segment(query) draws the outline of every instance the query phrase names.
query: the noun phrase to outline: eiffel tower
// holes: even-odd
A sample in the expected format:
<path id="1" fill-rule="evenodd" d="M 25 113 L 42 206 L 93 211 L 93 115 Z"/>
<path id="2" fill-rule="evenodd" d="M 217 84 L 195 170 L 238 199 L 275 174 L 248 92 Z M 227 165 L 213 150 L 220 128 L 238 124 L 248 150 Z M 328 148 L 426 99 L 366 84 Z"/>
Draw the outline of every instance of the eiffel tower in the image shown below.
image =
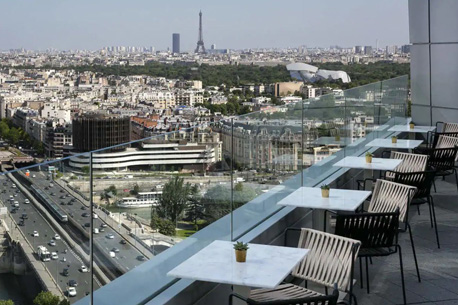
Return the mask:
<path id="1" fill-rule="evenodd" d="M 195 48 L 195 53 L 207 54 L 206 53 L 206 52 L 203 39 L 202 20 L 202 13 L 200 10 L 199 17 L 199 35 L 196 50 Z"/>

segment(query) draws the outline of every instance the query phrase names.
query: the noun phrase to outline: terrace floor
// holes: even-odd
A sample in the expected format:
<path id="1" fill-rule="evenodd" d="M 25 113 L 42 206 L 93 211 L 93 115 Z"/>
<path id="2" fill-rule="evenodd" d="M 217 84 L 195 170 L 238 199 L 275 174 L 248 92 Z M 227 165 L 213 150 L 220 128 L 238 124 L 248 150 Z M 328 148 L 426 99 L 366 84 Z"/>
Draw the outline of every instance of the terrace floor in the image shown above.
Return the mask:
<path id="1" fill-rule="evenodd" d="M 450 176 L 444 181 L 440 178 L 436 179 L 437 193 L 433 192 L 441 249 L 437 248 L 434 228 L 430 227 L 429 213 L 427 205 L 420 206 L 421 215 L 417 214 L 416 208 L 410 210 L 411 223 L 422 282 L 418 282 L 408 233 L 399 234 L 403 255 L 407 301 L 408 304 L 430 304 L 445 305 L 458 304 L 458 194 L 454 178 Z M 358 281 L 354 288 L 359 305 L 386 305 L 403 304 L 399 263 L 399 256 L 395 254 L 387 257 L 373 259 L 373 265 L 369 265 L 371 294 L 367 294 L 365 285 L 361 290 L 359 280 L 359 261 L 355 268 L 355 277 Z"/>

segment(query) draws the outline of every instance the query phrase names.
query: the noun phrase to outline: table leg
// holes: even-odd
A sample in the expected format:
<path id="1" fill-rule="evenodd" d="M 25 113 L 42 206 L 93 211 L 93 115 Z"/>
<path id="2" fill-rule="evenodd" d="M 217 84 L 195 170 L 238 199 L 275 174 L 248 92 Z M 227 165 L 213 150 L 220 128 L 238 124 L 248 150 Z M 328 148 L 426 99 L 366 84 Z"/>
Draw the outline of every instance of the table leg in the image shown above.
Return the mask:
<path id="1" fill-rule="evenodd" d="M 323 230 L 327 224 L 327 222 L 325 219 L 325 211 L 321 209 L 314 209 L 312 212 L 312 228 L 316 230 L 323 231 Z M 327 228 L 326 226 L 326 231 L 328 231 Z"/>
<path id="2" fill-rule="evenodd" d="M 233 285 L 233 292 L 240 295 L 246 299 L 250 297 L 251 289 L 250 287 L 245 286 Z M 243 301 L 237 298 L 233 298 L 233 305 L 246 305 L 246 302 Z"/>

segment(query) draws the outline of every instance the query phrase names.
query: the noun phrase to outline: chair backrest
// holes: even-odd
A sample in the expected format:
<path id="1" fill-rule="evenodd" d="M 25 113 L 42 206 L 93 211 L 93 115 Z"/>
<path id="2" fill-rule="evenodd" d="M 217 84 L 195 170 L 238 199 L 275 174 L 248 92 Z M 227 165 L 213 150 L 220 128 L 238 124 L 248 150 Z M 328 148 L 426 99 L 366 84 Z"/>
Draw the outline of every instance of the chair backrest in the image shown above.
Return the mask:
<path id="1" fill-rule="evenodd" d="M 347 291 L 351 282 L 351 278 L 353 271 L 353 265 L 358 253 L 361 242 L 356 240 L 324 232 L 306 228 L 302 228 L 298 244 L 298 247 L 311 250 L 301 263 L 293 270 L 292 275 L 296 277 L 331 287 L 336 283 L 338 289 L 342 291 Z"/>
<path id="2" fill-rule="evenodd" d="M 458 146 L 458 135 L 457 137 L 451 136 L 440 135 L 438 138 L 437 144 L 436 144 L 435 148 L 452 148 L 456 146 Z M 455 159 L 456 162 L 458 157 L 458 155 Z"/>
<path id="3" fill-rule="evenodd" d="M 410 203 L 416 191 L 416 187 L 385 180 L 378 179 L 375 184 L 374 191 L 368 208 L 368 212 L 375 213 L 381 213 L 394 212 L 399 208 L 399 222 L 406 222 Z"/>
<path id="4" fill-rule="evenodd" d="M 436 174 L 436 170 L 427 170 L 429 171 L 411 172 L 407 173 L 393 172 L 393 182 L 399 183 L 416 187 L 417 189 L 414 198 L 424 198 L 429 196 L 431 192 L 431 188 Z"/>
<path id="5" fill-rule="evenodd" d="M 439 140 L 441 136 L 446 136 L 456 138 L 458 138 L 458 131 L 454 131 L 456 132 L 430 132 L 428 136 L 428 138 L 430 142 L 430 147 L 435 148 L 437 147 Z"/>
<path id="6" fill-rule="evenodd" d="M 361 249 L 368 248 L 394 247 L 397 243 L 397 237 L 399 230 L 399 208 L 395 212 L 383 213 L 361 213 L 341 214 L 337 215 L 335 233 L 337 235 L 343 236 L 361 241 Z"/>
<path id="7" fill-rule="evenodd" d="M 452 123 L 444 122 L 443 125 L 442 132 L 447 133 L 451 133 L 458 132 L 458 123 Z"/>
<path id="8" fill-rule="evenodd" d="M 409 172 L 424 171 L 426 168 L 428 159 L 428 155 L 416 154 L 400 152 L 395 151 L 391 151 L 390 158 L 393 159 L 399 159 L 403 160 L 395 169 L 396 172 Z M 385 177 L 392 179 L 393 177 L 392 172 L 387 172 Z"/>
<path id="9" fill-rule="evenodd" d="M 447 148 L 438 148 L 430 149 L 426 151 L 429 154 L 428 165 L 433 168 L 439 171 L 444 170 L 449 170 L 454 168 L 456 157 L 457 159 L 457 147 L 451 147 Z"/>

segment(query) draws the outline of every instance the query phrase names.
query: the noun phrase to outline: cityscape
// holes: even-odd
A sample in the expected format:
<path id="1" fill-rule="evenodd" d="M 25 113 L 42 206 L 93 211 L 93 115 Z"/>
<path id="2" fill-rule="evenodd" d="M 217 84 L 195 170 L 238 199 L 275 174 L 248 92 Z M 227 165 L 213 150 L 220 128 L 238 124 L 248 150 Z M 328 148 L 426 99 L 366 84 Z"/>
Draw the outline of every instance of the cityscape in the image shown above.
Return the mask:
<path id="1" fill-rule="evenodd" d="M 190 262 L 198 269 L 213 268 L 213 255 L 206 257 L 208 264 L 196 265 L 196 257 L 217 241 L 230 242 L 255 258 L 256 245 L 297 247 L 287 237 L 287 231 L 298 224 L 304 230 L 339 231 L 339 215 L 358 210 L 298 205 L 292 201 L 320 200 L 302 194 L 300 198 L 292 196 L 306 188 L 331 189 L 331 198 L 336 188 L 368 193 L 358 206 L 375 196 L 379 181 L 395 168 L 338 166 L 347 158 L 363 156 L 383 160 L 384 154 L 371 142 L 383 138 L 399 144 L 397 151 L 421 147 L 401 147 L 402 142 L 428 141 L 436 137 L 432 111 L 428 123 L 423 107 L 433 102 L 416 104 L 426 85 L 417 86 L 418 55 L 410 24 L 411 37 L 382 43 L 375 32 L 360 45 L 335 43 L 325 46 L 297 38 L 294 45 L 230 47 L 229 43 L 221 47 L 216 33 L 223 27 L 224 17 L 212 15 L 204 6 L 187 12 L 192 24 L 175 17 L 160 31 L 169 38 L 167 42 L 145 39 L 139 44 L 102 41 L 94 48 L 20 47 L 0 33 L 0 84 L 0 229 L 2 245 L 0 252 L 0 305 L 129 304 L 233 304 L 228 295 L 235 292 L 234 304 L 257 304 L 252 290 L 247 303 L 241 301 L 251 287 L 270 289 L 293 277 L 306 281 L 303 289 L 309 291 L 317 283 L 327 286 L 325 292 L 313 296 L 330 296 L 333 286 L 339 289 L 343 298 L 363 304 L 400 304 L 402 299 L 392 303 L 384 302 L 390 297 L 386 291 L 369 294 L 369 270 L 366 256 L 366 286 L 363 290 L 363 267 L 357 263 L 358 240 L 351 249 L 353 261 L 346 262 L 343 254 L 332 260 L 333 253 L 308 255 L 321 262 L 327 254 L 343 275 L 351 265 L 351 277 L 330 283 L 300 273 L 293 251 L 284 267 L 293 264 L 275 285 L 255 285 L 263 279 L 242 276 L 242 282 L 195 275 Z M 406 265 L 406 281 L 421 280 L 410 226 L 409 228 L 416 269 Z M 432 128 L 418 136 L 411 130 L 392 131 L 397 126 L 408 126 L 411 121 Z M 373 265 L 394 267 L 380 258 L 371 258 L 372 273 L 384 273 Z M 238 272 L 268 271 L 267 263 Z M 438 184 L 438 191 L 450 188 L 448 178 Z M 409 1 L 409 15 L 402 18 L 413 20 L 413 1 Z M 268 258 L 274 264 L 278 258 L 273 247 Z M 413 293 L 408 291 L 409 304 L 424 303 L 421 297 L 410 303 Z M 355 198 L 353 194 L 339 201 L 343 206 Z M 427 211 L 417 215 L 429 226 Z M 420 251 L 425 251 L 425 239 L 420 242 Z M 197 35 L 189 38 L 189 27 Z M 434 218 L 438 248 L 439 235 Z M 366 187 L 368 181 L 374 182 L 374 187 Z M 135 22 L 125 17 L 124 24 Z M 428 201 L 431 214 L 435 207 Z M 423 230 L 416 222 L 414 230 Z M 353 273 L 353 263 L 360 273 Z"/>

